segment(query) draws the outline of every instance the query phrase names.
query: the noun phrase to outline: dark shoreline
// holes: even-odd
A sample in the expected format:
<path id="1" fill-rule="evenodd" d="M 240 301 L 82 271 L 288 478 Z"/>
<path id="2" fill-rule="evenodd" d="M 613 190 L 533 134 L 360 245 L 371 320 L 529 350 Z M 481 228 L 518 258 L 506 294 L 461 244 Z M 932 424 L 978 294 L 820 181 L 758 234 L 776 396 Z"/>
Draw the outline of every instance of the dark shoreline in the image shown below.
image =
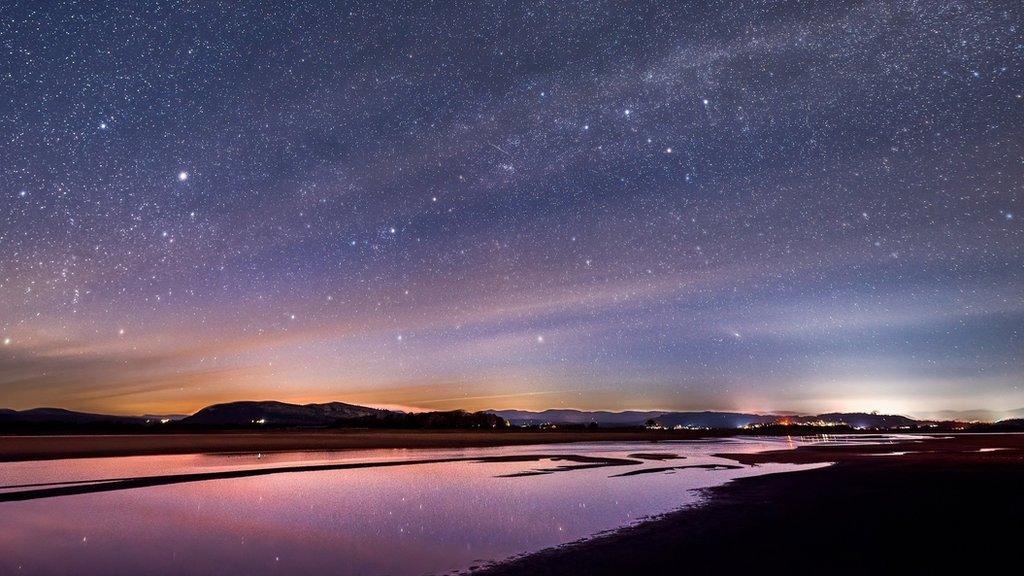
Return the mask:
<path id="1" fill-rule="evenodd" d="M 525 556 L 472 572 L 497 576 L 559 574 L 765 574 L 811 572 L 865 575 L 883 573 L 979 573 L 990 568 L 1004 571 L 1018 562 L 1024 514 L 1024 435 L 985 435 L 876 446 L 810 447 L 748 455 L 724 455 L 746 464 L 835 462 L 832 466 L 813 470 L 745 478 L 705 491 L 705 503 L 602 536 Z M 911 450 L 906 455 L 877 455 Z M 979 452 L 982 448 L 1001 448 L 997 451 Z"/>

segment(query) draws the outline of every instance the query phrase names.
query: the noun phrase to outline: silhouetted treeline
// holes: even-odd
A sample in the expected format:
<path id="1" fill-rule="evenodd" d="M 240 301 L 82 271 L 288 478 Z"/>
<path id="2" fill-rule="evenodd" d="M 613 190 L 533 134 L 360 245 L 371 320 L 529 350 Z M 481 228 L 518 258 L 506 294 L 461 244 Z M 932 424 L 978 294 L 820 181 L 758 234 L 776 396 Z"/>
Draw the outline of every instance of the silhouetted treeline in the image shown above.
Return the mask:
<path id="1" fill-rule="evenodd" d="M 403 413 L 393 412 L 384 416 L 352 418 L 337 421 L 332 427 L 339 428 L 423 429 L 501 429 L 509 427 L 509 423 L 502 417 L 486 412 L 469 412 L 462 410 L 414 413 Z"/>

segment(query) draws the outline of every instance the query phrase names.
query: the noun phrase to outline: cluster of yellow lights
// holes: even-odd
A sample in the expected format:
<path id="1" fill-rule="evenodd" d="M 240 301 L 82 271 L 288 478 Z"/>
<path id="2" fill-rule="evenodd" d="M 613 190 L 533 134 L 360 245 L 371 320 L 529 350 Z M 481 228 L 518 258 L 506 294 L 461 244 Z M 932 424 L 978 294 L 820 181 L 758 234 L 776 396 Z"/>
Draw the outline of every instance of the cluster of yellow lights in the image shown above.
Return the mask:
<path id="1" fill-rule="evenodd" d="M 775 421 L 763 423 L 753 423 L 747 424 L 741 427 L 743 429 L 756 429 L 774 426 L 793 426 L 798 425 L 803 426 L 826 427 L 833 427 L 848 426 L 848 423 L 841 421 L 827 421 L 823 420 L 803 421 L 795 422 L 787 418 Z"/>

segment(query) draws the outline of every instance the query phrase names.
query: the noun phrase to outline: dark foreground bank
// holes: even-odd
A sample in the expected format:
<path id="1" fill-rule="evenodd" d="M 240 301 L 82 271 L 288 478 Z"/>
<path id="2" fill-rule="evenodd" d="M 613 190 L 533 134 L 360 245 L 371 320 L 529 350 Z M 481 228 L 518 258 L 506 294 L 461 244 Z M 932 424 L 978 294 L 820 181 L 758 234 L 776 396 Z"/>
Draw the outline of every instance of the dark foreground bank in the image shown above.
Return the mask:
<path id="1" fill-rule="evenodd" d="M 489 575 L 579 574 L 884 574 L 1017 573 L 1024 534 L 1024 435 L 977 435 L 886 446 L 815 447 L 734 457 L 744 462 L 836 462 L 835 466 L 809 471 L 747 478 L 707 491 L 707 504 L 581 543 L 543 551 L 484 570 Z"/>

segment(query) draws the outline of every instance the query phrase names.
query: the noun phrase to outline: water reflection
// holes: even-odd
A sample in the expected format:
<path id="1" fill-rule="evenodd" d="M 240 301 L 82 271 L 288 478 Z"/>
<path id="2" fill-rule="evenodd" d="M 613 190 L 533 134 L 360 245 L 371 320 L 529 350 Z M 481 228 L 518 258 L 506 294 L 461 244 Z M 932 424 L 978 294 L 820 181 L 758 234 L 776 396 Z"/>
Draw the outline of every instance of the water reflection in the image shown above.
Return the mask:
<path id="1" fill-rule="evenodd" d="M 386 450 L 268 454 L 155 456 L 10 463 L 0 468 L 0 497 L 27 491 L 44 492 L 34 500 L 0 503 L 0 573 L 61 574 L 293 573 L 297 571 L 363 574 L 416 574 L 448 572 L 582 538 L 698 502 L 694 489 L 720 484 L 733 478 L 809 467 L 796 465 L 739 466 L 733 461 L 711 456 L 718 452 L 753 452 L 784 447 L 794 440 L 741 438 L 698 442 L 602 443 L 447 450 Z M 70 495 L 44 491 L 75 486 L 102 487 L 103 492 Z M 182 481 L 151 484 L 167 477 Z"/>

